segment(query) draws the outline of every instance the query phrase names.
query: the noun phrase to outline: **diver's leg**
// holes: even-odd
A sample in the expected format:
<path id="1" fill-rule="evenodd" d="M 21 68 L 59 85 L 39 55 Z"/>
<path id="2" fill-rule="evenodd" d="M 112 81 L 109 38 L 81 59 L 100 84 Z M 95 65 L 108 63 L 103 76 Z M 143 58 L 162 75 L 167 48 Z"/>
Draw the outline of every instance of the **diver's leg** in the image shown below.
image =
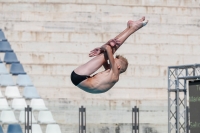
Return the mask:
<path id="1" fill-rule="evenodd" d="M 113 48 L 113 53 L 115 53 L 118 48 L 122 45 L 129 36 L 144 26 L 149 22 L 147 21 L 145 21 L 145 17 L 142 17 L 142 18 L 136 21 L 129 20 L 127 24 L 127 28 L 113 39 L 111 40 L 114 40 L 110 42 L 110 44 Z M 97 55 L 101 53 L 99 50 L 100 48 L 101 47 L 97 48 L 96 48 L 90 52 L 89 56 L 92 57 Z M 108 43 L 104 44 L 105 45 Z"/>
<path id="2" fill-rule="evenodd" d="M 75 73 L 79 75 L 86 75 L 88 76 L 92 74 L 98 70 L 105 62 L 106 61 L 106 57 L 105 57 L 104 53 L 100 53 L 102 54 L 98 55 L 86 63 L 80 66 L 74 70 Z"/>

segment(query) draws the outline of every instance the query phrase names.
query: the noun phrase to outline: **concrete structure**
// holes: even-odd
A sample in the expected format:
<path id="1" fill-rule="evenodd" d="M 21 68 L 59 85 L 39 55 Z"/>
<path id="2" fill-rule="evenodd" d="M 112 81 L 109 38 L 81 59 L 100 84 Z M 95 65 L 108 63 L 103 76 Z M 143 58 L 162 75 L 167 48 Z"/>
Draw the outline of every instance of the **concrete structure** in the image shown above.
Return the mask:
<path id="1" fill-rule="evenodd" d="M 51 109 L 55 120 L 59 122 L 62 132 L 76 133 L 78 130 L 78 108 L 83 104 L 87 110 L 87 132 L 96 133 L 119 133 L 131 132 L 131 108 L 136 105 L 141 109 L 140 117 L 141 127 L 140 129 L 141 133 L 167 133 L 167 67 L 169 66 L 199 63 L 200 48 L 199 9 L 200 2 L 192 0 L 111 0 L 0 0 L 0 27 L 4 32 L 12 47 L 15 51 L 19 60 L 23 65 L 25 70 L 30 76 L 40 95 L 45 101 L 47 107 Z M 94 95 L 84 92 L 73 85 L 70 80 L 70 74 L 72 70 L 89 59 L 88 52 L 95 47 L 101 45 L 111 38 L 115 36 L 125 28 L 126 22 L 130 19 L 137 19 L 144 15 L 150 21 L 147 26 L 130 37 L 117 53 L 124 55 L 129 61 L 129 66 L 127 72 L 121 75 L 120 80 L 111 90 L 103 94 Z"/>

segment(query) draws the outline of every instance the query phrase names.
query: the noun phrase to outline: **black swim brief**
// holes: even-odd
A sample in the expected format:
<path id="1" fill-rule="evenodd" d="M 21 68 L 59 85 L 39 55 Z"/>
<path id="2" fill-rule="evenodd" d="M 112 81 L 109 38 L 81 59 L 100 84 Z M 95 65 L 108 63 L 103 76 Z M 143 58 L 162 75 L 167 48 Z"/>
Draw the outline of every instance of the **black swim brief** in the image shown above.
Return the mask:
<path id="1" fill-rule="evenodd" d="M 73 71 L 71 74 L 71 79 L 72 83 L 76 86 L 81 82 L 90 77 L 91 76 L 83 75 L 79 75 L 77 74 Z"/>

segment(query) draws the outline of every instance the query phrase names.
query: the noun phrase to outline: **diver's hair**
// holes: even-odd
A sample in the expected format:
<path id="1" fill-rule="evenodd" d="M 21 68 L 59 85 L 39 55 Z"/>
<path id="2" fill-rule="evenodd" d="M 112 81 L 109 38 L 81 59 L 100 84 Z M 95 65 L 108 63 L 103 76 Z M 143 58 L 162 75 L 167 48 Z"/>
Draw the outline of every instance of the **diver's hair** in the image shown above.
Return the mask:
<path id="1" fill-rule="evenodd" d="M 121 73 L 125 72 L 128 66 L 128 62 L 126 58 L 121 55 L 116 55 L 116 57 L 118 60 L 119 58 L 122 65 L 120 69 L 120 73 Z"/>

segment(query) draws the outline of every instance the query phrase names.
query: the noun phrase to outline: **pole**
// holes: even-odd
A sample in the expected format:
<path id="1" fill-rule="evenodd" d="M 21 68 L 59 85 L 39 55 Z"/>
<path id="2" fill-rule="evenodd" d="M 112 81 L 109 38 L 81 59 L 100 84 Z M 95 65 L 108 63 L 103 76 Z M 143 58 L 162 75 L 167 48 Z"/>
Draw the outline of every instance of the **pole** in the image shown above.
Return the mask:
<path id="1" fill-rule="evenodd" d="M 139 133 L 139 107 L 138 109 L 136 105 L 133 109 L 132 107 L 132 133 L 134 132 L 135 133 Z M 134 118 L 133 119 L 133 117 L 134 117 Z"/>
<path id="2" fill-rule="evenodd" d="M 25 133 L 29 133 L 29 130 L 31 130 L 31 133 L 32 133 L 32 108 L 30 108 L 29 104 L 26 109 L 25 107 L 25 114 L 24 112 L 25 116 Z M 30 116 L 31 113 L 31 118 L 29 118 Z M 31 123 L 30 121 L 31 119 Z"/>
<path id="3" fill-rule="evenodd" d="M 80 109 L 79 107 L 79 133 L 86 133 L 86 110 L 82 105 Z"/>
<path id="4" fill-rule="evenodd" d="M 134 109 L 135 107 L 135 133 L 137 133 L 137 107 L 135 105 Z"/>

